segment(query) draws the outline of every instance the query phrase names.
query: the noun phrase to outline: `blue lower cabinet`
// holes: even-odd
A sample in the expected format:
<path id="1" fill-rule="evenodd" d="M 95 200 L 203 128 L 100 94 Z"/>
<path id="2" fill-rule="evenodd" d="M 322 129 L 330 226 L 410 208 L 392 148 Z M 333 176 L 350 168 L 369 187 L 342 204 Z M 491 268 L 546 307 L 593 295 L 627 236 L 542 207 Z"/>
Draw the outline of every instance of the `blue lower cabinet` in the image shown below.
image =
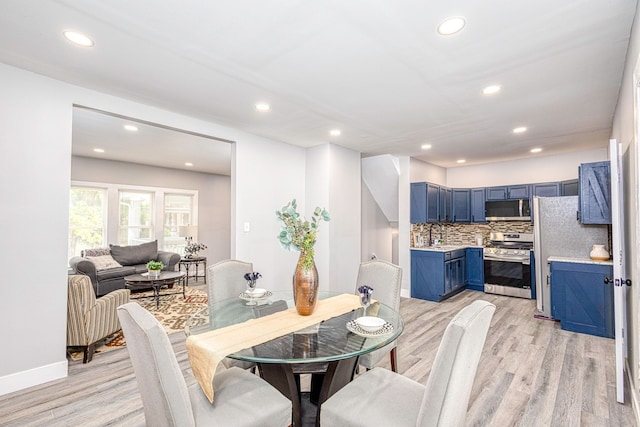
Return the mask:
<path id="1" fill-rule="evenodd" d="M 411 250 L 411 297 L 438 302 L 443 300 L 459 292 L 465 288 L 465 264 L 466 260 L 465 255 L 465 249 L 447 252 L 431 251 Z"/>
<path id="2" fill-rule="evenodd" d="M 570 331 L 610 338 L 614 337 L 613 285 L 604 283 L 605 276 L 611 278 L 613 273 L 613 267 L 609 265 L 577 263 L 552 261 L 550 269 L 551 277 L 551 313 L 553 318 L 560 320 L 562 329 Z"/>
<path id="3" fill-rule="evenodd" d="M 466 248 L 466 256 L 467 288 L 473 290 L 484 291 L 484 271 L 483 248 Z"/>

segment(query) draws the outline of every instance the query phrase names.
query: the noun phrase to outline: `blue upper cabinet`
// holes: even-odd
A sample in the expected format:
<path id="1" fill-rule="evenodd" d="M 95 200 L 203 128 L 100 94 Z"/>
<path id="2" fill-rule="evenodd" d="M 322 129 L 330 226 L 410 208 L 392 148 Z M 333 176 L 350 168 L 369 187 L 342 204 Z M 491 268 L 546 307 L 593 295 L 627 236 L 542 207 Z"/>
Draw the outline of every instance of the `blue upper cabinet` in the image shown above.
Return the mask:
<path id="1" fill-rule="evenodd" d="M 477 223 L 480 222 L 486 222 L 485 203 L 485 188 L 475 188 L 470 190 L 471 210 L 471 222 Z"/>
<path id="2" fill-rule="evenodd" d="M 486 188 L 486 201 L 527 199 L 529 198 L 530 190 L 529 192 L 530 185 L 526 184 L 521 185 L 516 185 L 496 187 L 492 187 Z"/>
<path id="3" fill-rule="evenodd" d="M 452 189 L 453 222 L 471 222 L 470 194 L 470 189 Z"/>
<path id="4" fill-rule="evenodd" d="M 560 196 L 561 187 L 559 182 L 551 182 L 547 183 L 537 183 L 532 185 L 532 196 L 549 197 L 555 197 Z"/>
<path id="5" fill-rule="evenodd" d="M 487 201 L 504 200 L 508 199 L 507 198 L 507 187 L 488 187 L 490 188 L 486 188 L 485 192 Z"/>
<path id="6" fill-rule="evenodd" d="M 530 185 L 527 184 L 523 185 L 515 185 L 507 187 L 507 199 L 513 200 L 524 199 L 529 199 L 530 191 L 529 192 Z"/>
<path id="7" fill-rule="evenodd" d="M 426 203 L 427 191 L 427 186 L 426 182 L 410 183 L 410 222 L 415 224 L 420 223 L 425 223 L 427 216 L 427 207 Z"/>
<path id="8" fill-rule="evenodd" d="M 423 222 L 439 222 L 439 194 L 440 190 L 438 185 L 427 183 L 426 186 L 426 221 Z"/>
<path id="9" fill-rule="evenodd" d="M 579 195 L 580 221 L 584 224 L 612 224 L 611 211 L 611 192 L 610 161 L 598 162 L 581 164 L 579 168 Z"/>
<path id="10" fill-rule="evenodd" d="M 439 221 L 444 222 L 448 222 L 452 221 L 452 191 L 450 188 L 439 186 Z"/>
<path id="11" fill-rule="evenodd" d="M 560 183 L 561 187 L 561 196 L 577 196 L 579 191 L 579 183 L 578 179 L 574 179 L 572 180 L 563 181 Z"/>

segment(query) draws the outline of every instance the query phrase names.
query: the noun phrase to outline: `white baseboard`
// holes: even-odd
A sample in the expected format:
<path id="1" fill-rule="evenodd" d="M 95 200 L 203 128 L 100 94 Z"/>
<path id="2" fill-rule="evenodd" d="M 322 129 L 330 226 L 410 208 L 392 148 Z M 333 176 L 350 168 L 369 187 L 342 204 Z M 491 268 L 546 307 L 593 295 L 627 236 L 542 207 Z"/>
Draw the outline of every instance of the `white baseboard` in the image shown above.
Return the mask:
<path id="1" fill-rule="evenodd" d="M 7 375 L 0 378 L 0 396 L 51 381 L 67 377 L 68 373 L 68 362 L 65 358 L 63 361 Z"/>
<path id="2" fill-rule="evenodd" d="M 625 361 L 627 377 L 627 383 L 628 381 L 631 397 L 631 402 L 634 414 L 636 421 L 636 425 L 640 426 L 640 407 L 639 402 L 640 404 L 638 393 L 635 387 L 635 384 L 632 377 L 632 372 L 628 363 L 628 357 Z"/>
<path id="3" fill-rule="evenodd" d="M 401 297 L 409 298 L 411 297 L 411 293 L 409 289 L 401 289 Z"/>

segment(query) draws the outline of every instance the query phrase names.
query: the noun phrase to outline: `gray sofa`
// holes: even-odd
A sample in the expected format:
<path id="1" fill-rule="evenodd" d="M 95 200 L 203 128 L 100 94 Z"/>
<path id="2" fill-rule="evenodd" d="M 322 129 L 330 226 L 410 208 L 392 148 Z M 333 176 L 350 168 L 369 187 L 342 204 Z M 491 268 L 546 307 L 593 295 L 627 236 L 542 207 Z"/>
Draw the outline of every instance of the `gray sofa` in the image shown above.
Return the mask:
<path id="1" fill-rule="evenodd" d="M 174 271 L 181 258 L 180 254 L 157 250 L 157 240 L 139 245 L 127 246 L 109 245 L 109 248 L 102 248 L 83 251 L 81 257 L 73 257 L 69 262 L 70 266 L 76 273 L 89 276 L 97 297 L 110 293 L 115 290 L 125 288 L 124 277 L 133 274 L 147 272 L 146 263 L 151 260 L 163 262 L 165 271 Z"/>

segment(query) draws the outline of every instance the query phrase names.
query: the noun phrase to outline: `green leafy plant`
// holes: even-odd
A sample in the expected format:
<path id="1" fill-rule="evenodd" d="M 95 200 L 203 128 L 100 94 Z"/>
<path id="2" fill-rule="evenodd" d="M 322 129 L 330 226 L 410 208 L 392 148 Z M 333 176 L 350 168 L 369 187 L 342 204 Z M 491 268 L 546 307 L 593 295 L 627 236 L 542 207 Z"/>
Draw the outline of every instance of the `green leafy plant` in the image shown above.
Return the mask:
<path id="1" fill-rule="evenodd" d="M 164 264 L 163 263 L 158 261 L 150 260 L 146 265 L 147 269 L 150 270 L 162 270 L 164 266 Z"/>
<path id="2" fill-rule="evenodd" d="M 309 269 L 313 266 L 314 252 L 314 247 L 317 237 L 317 233 L 320 221 L 330 221 L 329 213 L 324 209 L 316 206 L 310 221 L 307 220 L 298 213 L 296 199 L 294 199 L 277 212 L 276 210 L 276 215 L 280 222 L 281 226 L 281 230 L 278 239 L 283 249 L 291 251 L 300 251 L 302 260 L 303 268 Z"/>

